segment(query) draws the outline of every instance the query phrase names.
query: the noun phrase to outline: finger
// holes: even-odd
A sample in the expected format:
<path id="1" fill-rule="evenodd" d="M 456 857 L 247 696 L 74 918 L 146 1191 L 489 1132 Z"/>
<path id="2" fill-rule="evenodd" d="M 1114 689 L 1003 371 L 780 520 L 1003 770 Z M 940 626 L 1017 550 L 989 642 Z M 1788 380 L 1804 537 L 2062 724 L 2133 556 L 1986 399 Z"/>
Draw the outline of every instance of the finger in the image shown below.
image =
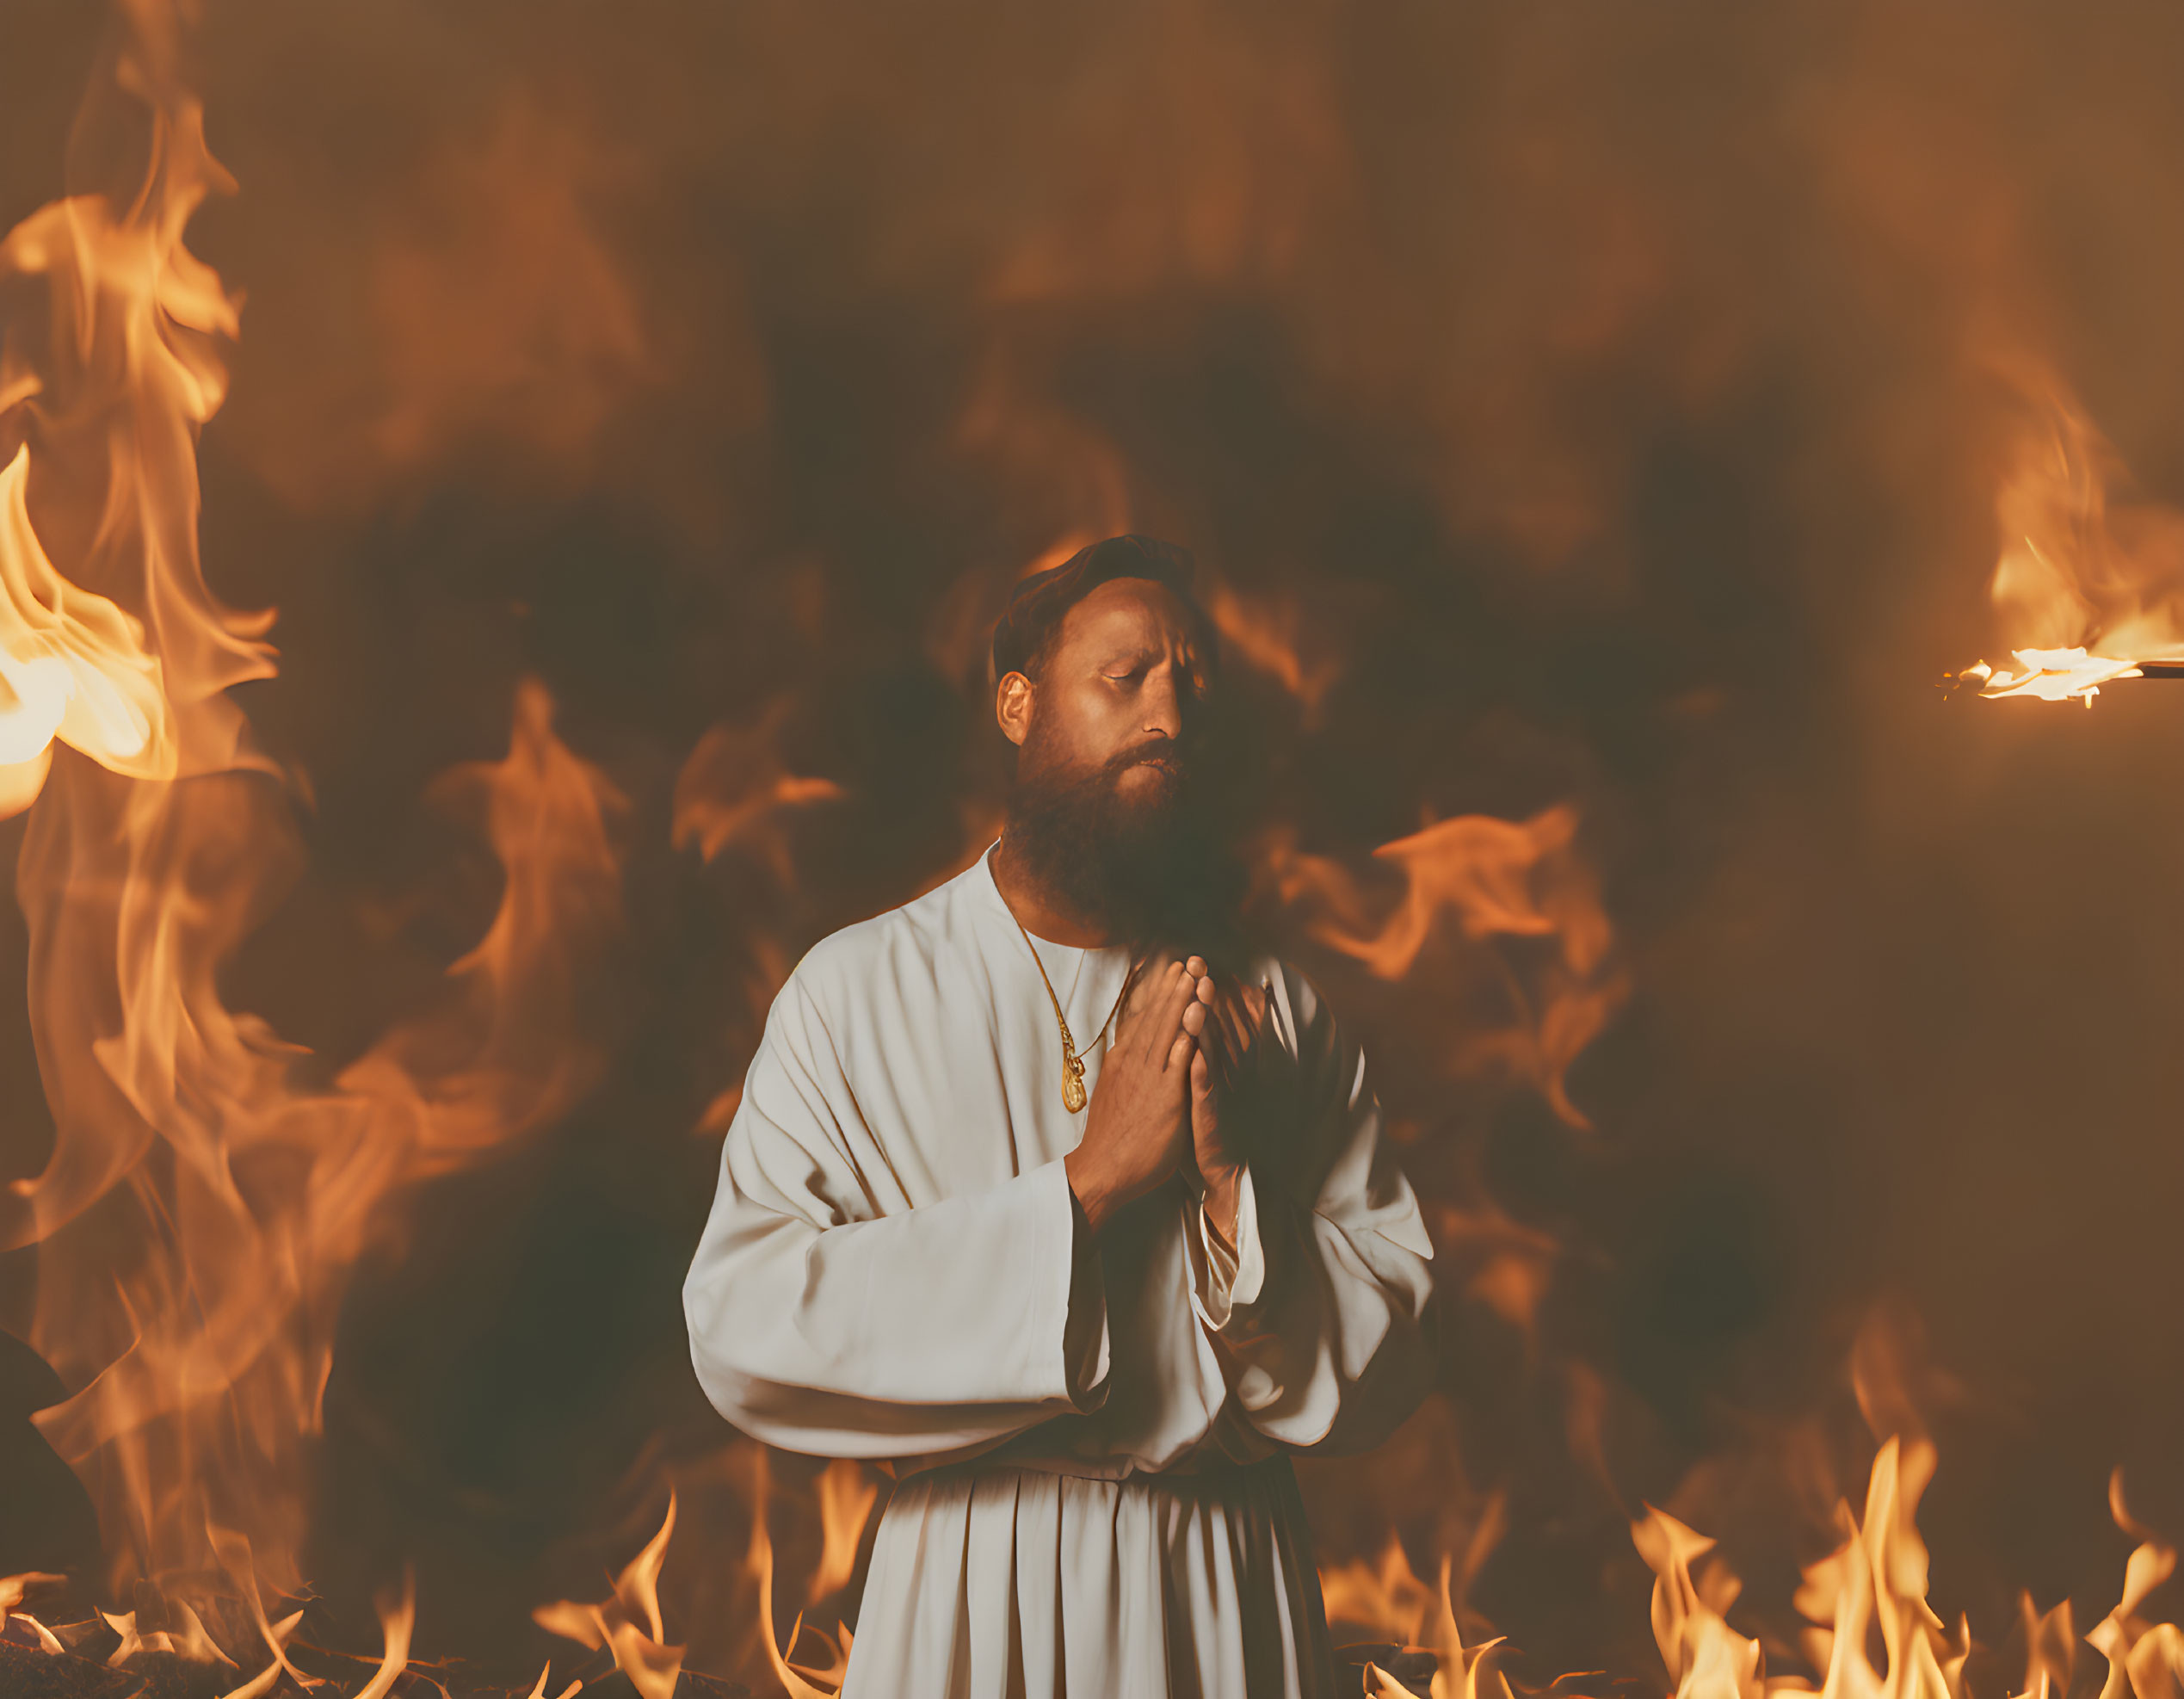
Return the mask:
<path id="1" fill-rule="evenodd" d="M 1213 980 L 1210 975 L 1200 975 L 1195 979 L 1195 994 L 1200 1002 L 1210 1005 L 1216 1000 L 1217 990 Z"/>
<path id="2" fill-rule="evenodd" d="M 1185 1007 L 1194 992 L 1194 981 L 1186 973 L 1178 973 L 1172 980 L 1152 1022 L 1144 1054 L 1149 1062 L 1161 1055 L 1161 1047 L 1169 1043 L 1179 1032 Z M 1182 1038 L 1188 1042 L 1191 1035 L 1185 1034 Z"/>
<path id="3" fill-rule="evenodd" d="M 1210 973 L 1210 967 L 1205 958 L 1195 954 L 1189 957 L 1185 964 L 1189 973 L 1197 978 L 1203 978 Z"/>
<path id="4" fill-rule="evenodd" d="M 1174 1072 L 1185 1067 L 1196 1050 L 1195 1041 L 1189 1034 L 1180 1034 L 1168 1053 L 1165 1071 Z"/>
<path id="5" fill-rule="evenodd" d="M 1132 1029 L 1156 1002 L 1167 983 L 1167 974 L 1172 970 L 1156 967 L 1150 960 L 1133 965 L 1127 980 L 1123 1023 L 1124 1029 Z"/>
<path id="6" fill-rule="evenodd" d="M 1213 1091 L 1212 1069 L 1202 1048 L 1193 1059 L 1190 1069 L 1194 1134 L 1203 1139 L 1215 1133 L 1218 1110 Z"/>
<path id="7" fill-rule="evenodd" d="M 1206 1033 L 1208 1023 L 1208 1010 L 1204 1004 L 1194 1001 L 1185 1008 L 1181 1019 L 1183 1029 L 1195 1038 Z"/>
<path id="8" fill-rule="evenodd" d="M 1171 962 L 1166 967 L 1157 970 L 1148 966 L 1139 976 L 1129 998 L 1128 1023 L 1133 1035 L 1146 1022 L 1155 1022 L 1168 998 L 1175 992 L 1182 975 L 1181 964 Z"/>

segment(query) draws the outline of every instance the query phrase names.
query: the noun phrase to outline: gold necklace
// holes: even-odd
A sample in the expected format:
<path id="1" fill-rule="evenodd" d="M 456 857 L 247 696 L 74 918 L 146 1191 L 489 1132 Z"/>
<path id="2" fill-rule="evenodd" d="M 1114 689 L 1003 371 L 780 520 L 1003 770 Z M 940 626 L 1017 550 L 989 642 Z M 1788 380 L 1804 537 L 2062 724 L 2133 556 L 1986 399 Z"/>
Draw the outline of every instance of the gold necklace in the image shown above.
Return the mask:
<path id="1" fill-rule="evenodd" d="M 1083 1083 L 1084 1062 L 1077 1053 L 1073 1035 L 1039 953 L 1026 928 L 1011 908 L 1010 912 L 1034 961 L 1049 996 L 1058 1025 L 1063 1052 L 1061 1096 L 1066 1110 L 1073 1115 L 1084 1109 L 1089 1100 Z M 1120 1006 L 1137 968 L 1134 961 L 1118 993 L 1114 1006 L 1096 1036 L 1103 1038 Z"/>

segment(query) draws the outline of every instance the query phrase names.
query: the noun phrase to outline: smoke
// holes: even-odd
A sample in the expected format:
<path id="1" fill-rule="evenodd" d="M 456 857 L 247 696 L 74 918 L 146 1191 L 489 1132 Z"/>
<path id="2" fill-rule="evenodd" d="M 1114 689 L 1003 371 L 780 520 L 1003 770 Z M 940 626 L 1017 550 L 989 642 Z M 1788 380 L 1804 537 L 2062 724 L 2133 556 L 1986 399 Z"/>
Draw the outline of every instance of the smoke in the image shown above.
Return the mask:
<path id="1" fill-rule="evenodd" d="M 1333 7 L 1200 3 L 928 7 L 209 1 L 195 47 L 210 142 L 242 189 L 199 216 L 192 243 L 247 298 L 228 405 L 203 442 L 206 571 L 231 605 L 279 604 L 282 675 L 239 692 L 260 741 L 313 785 L 309 871 L 227 970 L 229 993 L 339 1070 L 484 930 L 495 882 L 418 805 L 431 774 L 503 752 L 516 680 L 543 677 L 568 741 L 631 799 L 630 948 L 645 967 L 613 1075 L 550 1144 L 428 1198 L 407 1259 L 353 1292 L 330 1385 L 315 1578 L 357 1598 L 416 1550 L 424 1614 L 515 1622 L 628 1557 L 595 1537 L 648 1437 L 682 1455 L 718 1436 L 683 1378 L 671 1289 L 710 1182 L 712 1144 L 689 1132 L 740 1078 L 765 985 L 813 938 L 959 866 L 997 803 L 1004 754 L 984 725 L 978 636 L 1015 573 L 1070 539 L 1134 528 L 1192 546 L 1221 581 L 1258 711 L 1268 813 L 1300 854 L 1349 859 L 1451 816 L 1576 807 L 1632 1001 L 1570 1070 L 1580 1132 L 1523 1090 L 1452 1091 L 1441 1010 L 1315 961 L 1357 1010 L 1435 1206 L 1487 1237 L 1428 1443 L 1450 1504 L 1505 1486 L 1509 1532 L 1471 1599 L 1548 1666 L 1647 1668 L 1644 1570 L 1621 1545 L 1624 1510 L 1849 1407 L 1841 1363 L 1868 1301 L 1899 1292 L 1977 1396 L 1937 1424 L 1941 1468 L 1924 1504 L 1940 1605 L 2001 1623 L 2012 1587 L 2096 1595 L 2116 1560 L 2101 1483 L 2123 1462 L 2141 1516 L 2184 1523 L 2184 1349 L 2156 1319 L 2184 1148 L 2170 1134 L 2183 957 L 2184 707 L 2158 685 L 2111 689 L 2095 714 L 1940 701 L 1928 681 L 1990 647 L 1996 486 L 2043 406 L 2082 406 L 2156 498 L 2184 497 L 2184 223 L 2183 21 L 2153 5 Z M 84 7 L 20 0 L 0 10 L 0 219 L 50 201 L 97 22 Z M 1331 1559 L 1374 1555 L 1392 1523 L 1424 1562 L 1468 1512 L 1404 1505 L 1366 1465 L 1309 1482 Z M 6 1041 L 9 1172 L 37 1169 L 46 1110 L 20 1040 Z M 765 775 L 766 806 L 676 777 L 706 738 L 718 768 Z M 1761 1599 L 1783 1550 L 1734 1554 Z M 1584 1426 L 1623 1503 L 1571 1451 Z"/>

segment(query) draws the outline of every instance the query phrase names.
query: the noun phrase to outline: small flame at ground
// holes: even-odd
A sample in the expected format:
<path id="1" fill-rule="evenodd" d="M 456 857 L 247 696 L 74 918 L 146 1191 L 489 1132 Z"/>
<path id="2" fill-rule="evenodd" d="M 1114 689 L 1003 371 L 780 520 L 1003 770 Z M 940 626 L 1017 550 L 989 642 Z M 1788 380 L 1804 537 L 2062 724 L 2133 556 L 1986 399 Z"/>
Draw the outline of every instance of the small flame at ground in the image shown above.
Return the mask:
<path id="1" fill-rule="evenodd" d="M 615 1665 L 643 1699 L 672 1699 L 682 1665 L 683 1647 L 668 1646 L 657 1596 L 657 1580 L 676 1524 L 676 1504 L 672 1493 L 660 1529 L 614 1581 L 608 1599 L 591 1605 L 566 1601 L 540 1607 L 533 1615 L 541 1627 L 592 1649 L 610 1648 Z"/>

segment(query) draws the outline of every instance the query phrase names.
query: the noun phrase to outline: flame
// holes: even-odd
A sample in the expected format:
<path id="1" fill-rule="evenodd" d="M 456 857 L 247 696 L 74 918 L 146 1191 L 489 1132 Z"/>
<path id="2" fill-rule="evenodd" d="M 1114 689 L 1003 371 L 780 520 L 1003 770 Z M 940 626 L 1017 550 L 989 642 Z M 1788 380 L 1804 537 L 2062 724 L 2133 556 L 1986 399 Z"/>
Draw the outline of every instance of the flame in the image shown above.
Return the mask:
<path id="1" fill-rule="evenodd" d="M 2135 661 L 2089 655 L 2083 647 L 2048 650 L 2027 649 L 2012 652 L 2020 670 L 1996 669 L 1982 661 L 1957 676 L 1963 683 L 1977 684 L 1982 697 L 2025 696 L 2051 701 L 2079 699 L 2089 707 L 2102 684 L 2119 679 L 2144 677 L 2143 670 Z"/>
<path id="2" fill-rule="evenodd" d="M 1321 1570 L 1320 1581 L 1326 1618 L 1367 1629 L 1378 1637 L 1406 1647 L 1421 1642 L 1432 1597 L 1431 1590 L 1415 1574 L 1398 1535 L 1391 1531 L 1377 1566 L 1360 1558 L 1337 1568 Z"/>
<path id="3" fill-rule="evenodd" d="M 1507 1679 L 1494 1665 L 1493 1655 L 1503 1643 L 1496 1639 L 1471 1648 L 1465 1646 L 1451 1592 L 1453 1561 L 1444 1556 L 1436 1588 L 1428 1592 L 1422 1604 L 1422 1614 L 1430 1618 L 1427 1637 L 1437 1665 L 1428 1689 L 1429 1699 L 1515 1699 Z M 1367 1699 L 1413 1699 L 1412 1690 L 1373 1663 L 1366 1664 Z"/>
<path id="4" fill-rule="evenodd" d="M 414 1574 L 405 1571 L 399 1599 L 380 1601 L 378 1605 L 384 1641 L 383 1658 L 379 1670 L 356 1694 L 354 1699 L 385 1699 L 406 1670 L 416 1614 Z M 654 1695 L 647 1693 L 645 1699 L 656 1699 Z"/>
<path id="5" fill-rule="evenodd" d="M 769 1667 L 790 1699 L 835 1699 L 845 1675 L 854 1636 L 846 1624 L 837 1622 L 837 1636 L 830 1636 L 815 1627 L 806 1629 L 802 1611 L 794 1618 L 784 1647 L 774 1630 L 773 1600 L 775 1562 L 768 1517 L 771 1478 L 762 1450 L 754 1454 L 750 1535 L 744 1568 L 756 1585 L 759 1640 Z M 791 1663 L 801 1637 L 807 1632 L 827 1650 L 829 1663 L 822 1668 Z M 849 1541 L 851 1557 L 871 1502 L 866 1499 Z M 833 1553 L 840 1538 L 836 1520 L 827 1521 L 827 1552 Z M 815 1580 L 811 1598 L 824 1597 Z M 825 1573 L 829 1560 L 823 1555 L 820 1572 Z"/>
<path id="6" fill-rule="evenodd" d="M 749 847 L 756 852 L 783 888 L 793 888 L 795 874 L 782 816 L 816 803 L 841 799 L 844 791 L 830 780 L 794 775 L 783 764 L 778 744 L 789 704 L 776 701 L 754 726 L 716 725 L 701 736 L 677 776 L 674 793 L 672 843 L 678 849 L 694 844 L 707 862 L 731 847 Z"/>
<path id="7" fill-rule="evenodd" d="M 1535 1085 L 1565 1122 L 1580 1128 L 1589 1124 L 1566 1096 L 1565 1071 L 1619 1008 L 1628 985 L 1610 959 L 1613 937 L 1595 874 L 1575 848 L 1578 812 L 1565 803 L 1521 822 L 1474 815 L 1446 819 L 1375 850 L 1376 859 L 1400 871 L 1402 892 L 1390 908 L 1339 862 L 1278 848 L 1272 858 L 1280 895 L 1314 940 L 1360 963 L 1379 980 L 1408 979 L 1428 955 L 1446 955 L 1447 930 L 1473 945 L 1502 937 L 1545 940 L 1552 945 L 1543 968 L 1530 974 L 1499 955 L 1487 973 L 1504 1018 L 1467 1022 L 1447 1057 L 1450 1072 L 1466 1078 L 1505 1072 Z"/>
<path id="8" fill-rule="evenodd" d="M 254 1587 L 246 1591 L 246 1598 L 251 1608 L 262 1636 L 273 1654 L 272 1660 L 257 1676 L 224 1696 L 224 1699 L 256 1699 L 274 1688 L 284 1673 L 306 1692 L 324 1684 L 299 1672 L 287 1658 L 285 1646 L 300 1623 L 303 1613 L 299 1609 L 276 1623 L 268 1623 Z"/>
<path id="9" fill-rule="evenodd" d="M 1694 1572 L 1694 1561 L 1710 1553 L 1712 1542 L 1657 1509 L 1634 1527 L 1633 1540 L 1656 1575 L 1653 1612 L 1656 1639 L 1680 1699 L 1759 1699 L 1760 1694 L 1819 1694 L 1825 1699 L 1966 1699 L 1965 1668 L 1973 1646 L 1967 1623 L 1948 1628 L 1928 1604 L 1928 1554 L 1915 1523 L 1918 1504 L 1937 1464 L 1934 1446 L 1916 1428 L 1883 1441 L 1872 1467 L 1862 1516 L 1842 1502 L 1836 1510 L 1840 1541 L 1830 1555 L 1806 1567 L 1794 1603 L 1808 1622 L 1801 1648 L 1821 1677 L 1818 1687 L 1798 1677 L 1764 1679 L 1760 1645 L 1737 1633 L 1724 1619 L 1737 1595 L 1737 1579 L 1718 1560 Z M 2174 1623 L 2150 1623 L 2138 1614 L 2143 1603 L 2176 1570 L 2176 1548 L 2130 1517 L 2119 1472 L 2110 1482 L 2110 1508 L 2117 1526 L 2138 1542 L 2127 1561 L 2120 1598 L 2084 1640 L 2107 1661 L 2101 1699 L 2171 1699 L 2184 1688 L 2184 1634 Z M 2018 1613 L 2027 1654 L 2020 1695 L 2051 1699 L 2071 1690 L 2078 1645 L 2069 1599 L 2042 1614 L 2022 1595 Z"/>
<path id="10" fill-rule="evenodd" d="M 2119 1528 L 2138 1542 L 2127 1560 L 2125 1585 L 2118 1604 L 2084 1639 L 2107 1659 L 2109 1667 L 2100 1699 L 2121 1699 L 2126 1686 L 2141 1699 L 2171 1699 L 2184 1685 L 2184 1634 L 2173 1623 L 2150 1624 L 2136 1614 L 2148 1596 L 2175 1572 L 2176 1548 L 2132 1518 L 2125 1503 L 2121 1470 L 2112 1473 L 2109 1497 L 2112 1515 Z"/>
<path id="11" fill-rule="evenodd" d="M 175 763 L 174 734 L 157 659 L 145 651 L 142 627 L 108 598 L 81 590 L 53 570 L 32 523 L 28 503 L 31 450 L 26 443 L 0 473 L 0 680 L 8 699 L 0 702 L 0 811 L 15 813 L 33 801 L 50 766 L 53 742 L 65 742 L 114 770 L 149 777 L 171 776 Z"/>
<path id="12" fill-rule="evenodd" d="M 608 1648 L 619 1669 L 643 1699 L 672 1699 L 682 1665 L 684 1647 L 667 1646 L 657 1585 L 676 1523 L 676 1499 L 671 1492 L 664 1519 L 658 1531 L 614 1580 L 609 1598 L 594 1605 L 563 1601 L 539 1607 L 532 1615 L 540 1626 L 594 1650 Z"/>
<path id="13" fill-rule="evenodd" d="M 648 1682 L 671 1692 L 675 1669 L 688 1667 L 689 1647 L 663 1644 L 676 1614 L 700 1625 L 707 1671 L 766 1691 L 768 1679 L 785 1681 L 792 1693 L 830 1696 L 842 1678 L 853 1637 L 845 1626 L 828 1634 L 797 1614 L 784 1640 L 771 1614 L 779 1579 L 773 1534 L 775 1487 L 763 1448 L 740 1437 L 700 1456 L 671 1466 L 669 1514 L 642 1551 L 613 1579 L 603 1598 L 561 1599 L 536 1608 L 533 1619 L 549 1631 L 594 1651 L 607 1650 L 648 1699 Z M 854 1579 L 856 1556 L 879 1496 L 876 1475 L 867 1466 L 836 1459 L 817 1474 L 809 1502 L 799 1492 L 787 1498 L 793 1549 L 817 1549 L 817 1565 L 807 1582 L 787 1589 L 815 1603 L 834 1597 Z M 677 1556 L 676 1598 L 663 1608 L 662 1576 L 671 1554 Z M 737 1551 L 724 1543 L 731 1537 L 743 1542 Z"/>
<path id="14" fill-rule="evenodd" d="M 322 1093 L 299 1092 L 287 1079 L 293 1048 L 220 1002 L 213 975 L 250 913 L 250 825 L 263 808 L 215 810 L 232 794 L 182 785 L 119 789 L 77 768 L 34 810 L 20 879 L 34 937 L 34 1019 L 62 1139 L 32 1201 L 89 1172 L 83 1207 L 111 1188 L 98 1214 L 140 1222 L 138 1256 L 116 1288 L 108 1248 L 72 1233 L 42 1246 L 37 1344 L 64 1371 L 91 1369 L 84 1391 L 37 1418 L 58 1450 L 91 1479 L 120 1560 L 136 1574 L 183 1577 L 205 1565 L 207 1507 L 244 1532 L 277 1591 L 294 1590 L 305 1443 L 317 1430 L 347 1271 L 395 1228 L 387 1207 L 415 1182 L 475 1160 L 554 1118 L 597 1077 L 597 1047 L 579 1037 L 574 991 L 619 923 L 619 860 L 608 838 L 620 796 L 552 736 L 551 701 L 532 683 L 520 692 L 508 758 L 454 771 L 435 788 L 441 799 L 476 799 L 509 877 L 498 911 L 480 946 L 452 967 L 447 1007 L 392 1031 Z M 81 977 L 104 958 L 105 984 Z"/>
<path id="15" fill-rule="evenodd" d="M 1996 492 L 1996 528 L 2004 541 L 1990 583 L 1990 596 L 2004 633 L 2014 644 L 2014 668 L 1994 668 L 1983 660 L 1953 677 L 1984 697 L 2092 701 L 2104 683 L 2144 676 L 2139 663 L 2184 655 L 2184 516 L 2151 503 L 2112 500 L 2110 489 L 2124 474 L 2114 451 L 2059 382 L 2039 374 L 2018 380 L 2038 399 Z"/>
<path id="16" fill-rule="evenodd" d="M 271 1691 L 282 1672 L 282 1665 L 277 1661 L 270 1665 L 256 1677 L 222 1696 L 222 1699 L 260 1699 Z"/>
<path id="17" fill-rule="evenodd" d="M 176 1602 L 171 1608 L 183 1625 L 180 1634 L 169 1630 L 141 1631 L 138 1620 L 140 1612 L 133 1611 L 119 1616 L 101 1612 L 101 1616 L 120 1638 L 120 1643 L 106 1661 L 117 1668 L 143 1651 L 171 1653 L 192 1662 L 234 1664 L 211 1639 L 197 1614 L 184 1602 Z"/>
<path id="18" fill-rule="evenodd" d="M 1436 1585 L 1429 1585 L 1416 1575 L 1397 1536 L 1391 1532 L 1376 1566 L 1360 1560 L 1319 1573 L 1327 1622 L 1365 1628 L 1373 1638 L 1345 1647 L 1345 1662 L 1352 1668 L 1366 1652 L 1383 1655 L 1390 1644 L 1407 1659 L 1429 1659 L 1438 1670 L 1430 1691 L 1438 1696 L 1462 1692 L 1477 1699 L 1484 1684 L 1494 1699 L 1512 1699 L 1505 1685 L 1481 1659 L 1499 1640 L 1466 1649 L 1460 1624 L 1478 1619 L 1465 1605 L 1471 1583 L 1506 1531 L 1506 1501 L 1499 1492 L 1488 1498 L 1459 1557 L 1443 1555 Z M 1397 1677 L 1368 1659 L 1363 1665 L 1369 1698 L 1410 1694 Z"/>
<path id="19" fill-rule="evenodd" d="M 1340 660 L 1326 655 L 1307 660 L 1301 647 L 1304 615 L 1293 598 L 1253 598 L 1216 581 L 1210 588 L 1206 606 L 1228 645 L 1250 665 L 1276 680 L 1301 707 L 1306 726 L 1316 724 L 1327 692 L 1341 674 Z"/>
<path id="20" fill-rule="evenodd" d="M 37 1420 L 98 1498 L 116 1582 L 241 1585 L 276 1659 L 293 1679 L 258 1601 L 260 1571 L 277 1592 L 296 1588 L 305 1445 L 317 1428 L 347 1270 L 393 1226 L 388 1207 L 408 1184 L 480 1157 L 556 1115 L 596 1075 L 596 1048 L 579 1038 L 573 991 L 619 924 L 619 861 L 607 828 L 624 805 L 602 776 L 558 744 L 542 687 L 521 689 L 508 760 L 449 775 L 438 794 L 479 800 L 508 886 L 484 942 L 452 968 L 449 1008 L 394 1030 L 323 1093 L 290 1084 L 293 1047 L 221 1002 L 215 978 L 289 852 L 290 825 L 228 689 L 273 671 L 267 615 L 238 616 L 212 598 L 197 556 L 194 438 L 225 393 L 218 342 L 238 333 L 236 305 L 182 239 L 203 196 L 233 186 L 205 148 L 201 108 L 177 77 L 178 21 L 168 7 L 133 3 L 111 78 L 150 109 L 151 167 L 126 205 L 81 195 L 35 213 L 0 244 L 0 279 L 43 282 L 52 324 L 34 340 L 12 322 L 0 347 L 0 399 L 23 442 L 0 480 L 0 811 L 34 803 L 18 865 L 18 894 L 30 925 L 33 1028 L 58 1136 L 46 1171 L 0 1195 L 0 1245 L 40 1245 L 34 1343 L 81 1392 Z"/>
<path id="21" fill-rule="evenodd" d="M 1766 1681 L 1761 1645 L 1738 1634 L 1724 1619 L 1741 1590 L 1734 1573 L 1717 1560 L 1694 1573 L 1693 1562 L 1712 1552 L 1713 1542 L 1656 1508 L 1632 1529 L 1634 1543 L 1657 1577 L 1652 1603 L 1656 1640 L 1681 1699 L 1760 1699 L 1761 1693 L 1819 1693 L 1829 1699 L 1965 1699 L 1962 1674 L 1971 1646 L 1966 1628 L 1951 1632 L 1927 1603 L 1928 1553 L 1916 1527 L 1916 1507 L 1934 1469 L 1935 1449 L 1922 1433 L 1885 1439 L 1872 1467 L 1862 1517 L 1840 1501 L 1835 1512 L 1841 1543 L 1828 1556 L 1805 1567 L 1794 1602 L 1808 1622 L 1801 1649 L 1823 1677 L 1818 1689 L 1795 1677 Z"/>
<path id="22" fill-rule="evenodd" d="M 45 1652 L 56 1654 L 64 1651 L 64 1646 L 39 1618 L 21 1609 L 31 1593 L 65 1585 L 67 1577 L 42 1572 L 28 1572 L 0 1578 L 0 1632 L 9 1623 L 18 1620 L 27 1624 Z"/>
<path id="23" fill-rule="evenodd" d="M 546 1699 L 547 1684 L 551 1672 L 551 1663 L 542 1668 L 537 1681 L 526 1699 Z M 573 1680 L 557 1696 L 557 1699 L 570 1699 L 581 1691 L 584 1684 L 582 1678 Z"/>
<path id="24" fill-rule="evenodd" d="M 1656 1641 L 1679 1699 L 1761 1699 L 1762 1669 L 1761 1647 L 1731 1630 L 1723 1615 L 1737 1596 L 1737 1584 L 1724 1565 L 1708 1565 L 1694 1578 L 1691 1563 L 1710 1553 L 1714 1542 L 1650 1505 L 1646 1517 L 1632 1526 L 1633 1542 L 1657 1579 L 1652 1593 L 1651 1618 Z"/>
<path id="25" fill-rule="evenodd" d="M 807 1592 L 807 1604 L 814 1604 L 845 1586 L 852 1578 L 864 1529 L 878 1498 L 879 1486 L 861 1464 L 853 1460 L 834 1459 L 818 1478 L 817 1499 L 823 1533 L 823 1551 Z"/>

